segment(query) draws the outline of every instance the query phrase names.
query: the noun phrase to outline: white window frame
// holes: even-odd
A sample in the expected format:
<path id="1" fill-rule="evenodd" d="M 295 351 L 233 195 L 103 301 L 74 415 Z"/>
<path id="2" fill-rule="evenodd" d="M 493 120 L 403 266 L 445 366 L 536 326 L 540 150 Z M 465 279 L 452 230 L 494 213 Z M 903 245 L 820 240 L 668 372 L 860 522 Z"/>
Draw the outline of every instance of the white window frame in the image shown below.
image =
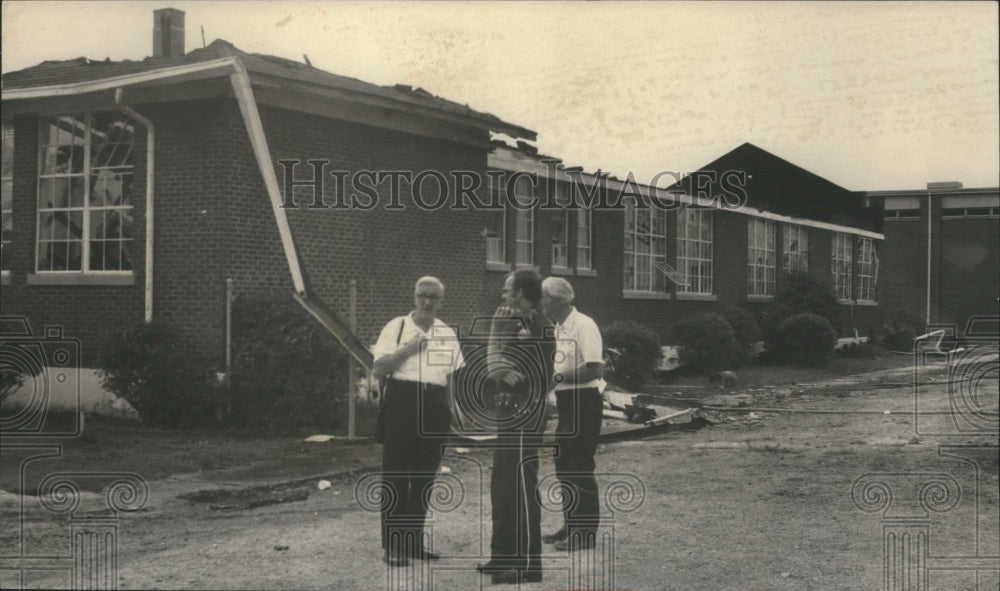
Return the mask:
<path id="1" fill-rule="evenodd" d="M 589 208 L 583 207 L 577 211 L 576 254 L 575 266 L 578 271 L 582 270 L 587 271 L 593 269 L 592 217 L 592 212 Z"/>
<path id="2" fill-rule="evenodd" d="M 123 235 L 125 223 L 134 211 L 134 204 L 123 205 L 92 203 L 92 189 L 101 183 L 101 174 L 110 188 L 121 182 L 116 176 L 135 177 L 135 163 L 106 166 L 94 166 L 92 150 L 94 113 L 80 114 L 67 114 L 42 118 L 39 128 L 35 254 L 34 269 L 40 275 L 133 275 L 133 269 L 91 269 L 91 251 L 94 243 L 103 242 L 106 247 L 117 243 L 119 250 L 118 263 L 128 261 L 124 251 L 135 238 Z M 80 268 L 61 269 L 45 268 L 39 266 L 43 244 L 54 244 L 66 243 L 67 260 L 74 244 L 79 245 Z M 69 172 L 56 170 L 52 159 L 56 157 L 61 146 L 80 146 L 82 150 L 81 171 L 72 170 L 72 161 Z M 116 212 L 119 220 L 119 238 L 111 239 L 92 236 L 92 227 L 97 217 Z M 71 226 L 75 217 L 80 223 L 79 237 L 72 237 L 69 226 L 65 230 L 66 237 L 55 237 L 55 221 L 51 222 L 53 228 L 43 227 L 43 220 L 50 215 L 54 216 L 57 212 L 65 212 Z M 84 133 L 80 144 L 74 139 L 71 144 L 49 143 L 51 124 L 59 120 L 78 131 L 61 133 Z M 45 205 L 46 192 L 43 188 L 49 183 L 65 179 L 70 202 L 62 206 Z M 126 122 L 132 129 L 132 142 L 128 144 L 111 143 L 108 161 L 113 155 L 122 156 L 118 149 L 126 150 L 126 160 L 132 161 L 136 141 L 135 122 L 115 112 L 112 117 Z M 79 204 L 74 204 L 72 193 L 74 183 L 82 190 Z M 75 156 L 75 151 L 69 157 L 71 161 Z"/>
<path id="3" fill-rule="evenodd" d="M 660 294 L 666 294 L 666 276 L 657 266 L 658 262 L 662 266 L 666 264 L 666 248 L 668 236 L 668 223 L 666 211 L 656 207 L 638 208 L 631 204 L 626 204 L 625 219 L 624 267 L 623 271 L 625 292 Z"/>
<path id="4" fill-rule="evenodd" d="M 747 295 L 751 298 L 769 298 L 775 296 L 776 282 L 776 223 L 772 220 L 748 218 L 748 250 Z"/>
<path id="5" fill-rule="evenodd" d="M 15 136 L 12 122 L 5 120 L 2 123 L 3 144 L 2 149 L 2 171 L 0 171 L 0 209 L 0 219 L 2 219 L 2 229 L 0 229 L 0 273 L 7 274 L 11 271 L 7 267 L 11 240 L 10 233 L 13 228 L 13 165 Z"/>
<path id="6" fill-rule="evenodd" d="M 875 303 L 879 262 L 877 254 L 876 244 L 872 238 L 857 236 L 857 290 L 856 297 L 857 301 L 867 303 Z"/>
<path id="7" fill-rule="evenodd" d="M 502 265 L 506 264 L 506 221 L 507 213 L 505 208 L 500 210 L 489 210 L 487 214 L 487 226 L 484 232 L 486 243 L 486 261 L 488 265 L 493 264 Z"/>
<path id="8" fill-rule="evenodd" d="M 569 269 L 569 225 L 570 213 L 566 208 L 556 213 L 554 221 L 556 226 L 552 235 L 551 250 L 551 267 L 561 269 Z"/>
<path id="9" fill-rule="evenodd" d="M 850 301 L 852 293 L 853 260 L 852 245 L 852 235 L 838 232 L 832 235 L 831 262 L 831 270 L 833 278 L 833 287 L 837 299 L 842 302 Z"/>
<path id="10" fill-rule="evenodd" d="M 515 266 L 522 267 L 530 267 L 534 265 L 534 209 L 518 209 L 515 211 L 514 254 L 514 260 Z"/>
<path id="11" fill-rule="evenodd" d="M 804 271 L 808 271 L 809 266 L 808 262 L 809 254 L 809 231 L 808 227 L 796 224 L 784 224 L 782 229 L 783 241 L 783 269 L 787 272 L 795 270 Z"/>
<path id="12" fill-rule="evenodd" d="M 685 293 L 711 295 L 713 291 L 713 246 L 714 218 L 712 209 L 691 207 L 686 205 L 677 210 L 677 270 L 687 284 L 677 283 L 677 293 Z"/>

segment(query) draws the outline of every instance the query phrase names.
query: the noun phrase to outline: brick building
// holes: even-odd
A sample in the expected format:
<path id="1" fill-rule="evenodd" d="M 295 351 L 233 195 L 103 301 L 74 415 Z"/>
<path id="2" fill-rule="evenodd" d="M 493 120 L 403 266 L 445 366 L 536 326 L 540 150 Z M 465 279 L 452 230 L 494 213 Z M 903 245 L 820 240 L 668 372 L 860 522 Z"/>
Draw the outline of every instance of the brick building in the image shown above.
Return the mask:
<path id="1" fill-rule="evenodd" d="M 412 305 L 412 281 L 424 274 L 438 274 L 448 287 L 445 320 L 457 324 L 483 311 L 485 245 L 480 233 L 487 212 L 441 207 L 431 212 L 416 206 L 408 182 L 392 191 L 392 179 L 376 176 L 393 170 L 413 176 L 428 172 L 423 191 L 454 194 L 456 178 L 484 177 L 491 131 L 532 140 L 534 132 L 408 86 L 383 87 L 327 73 L 303 63 L 243 52 L 221 39 L 188 53 L 183 52 L 183 12 L 167 9 L 156 11 L 153 56 L 140 61 L 98 62 L 85 59 L 45 63 L 3 76 L 4 159 L 3 314 L 25 316 L 35 328 L 61 324 L 65 335 L 81 339 L 83 364 L 91 367 L 99 340 L 109 326 L 155 319 L 179 329 L 214 367 L 223 367 L 226 280 L 232 280 L 235 294 L 302 291 L 303 276 L 310 279 L 314 293 L 344 312 L 351 280 L 358 284 L 358 335 L 369 343 L 387 319 Z"/>
<path id="2" fill-rule="evenodd" d="M 540 181 L 520 183 L 513 191 L 527 204 L 533 189 L 538 207 L 495 214 L 488 233 L 487 268 L 498 285 L 505 271 L 523 266 L 538 268 L 543 274 L 566 275 L 576 287 L 579 304 L 603 326 L 617 320 L 636 320 L 653 329 L 668 343 L 670 327 L 683 317 L 699 312 L 718 312 L 728 305 L 743 307 L 760 319 L 764 307 L 781 285 L 785 270 L 802 268 L 832 283 L 845 310 L 840 328 L 841 336 L 866 335 L 881 324 L 877 292 L 881 221 L 877 212 L 865 206 L 864 194 L 849 191 L 751 144 L 744 144 L 674 183 L 671 172 L 645 184 L 632 177 L 623 180 L 566 168 L 558 160 L 533 153 L 529 148 L 499 145 L 490 153 L 490 170 L 533 172 Z M 567 204 L 564 208 L 546 207 L 551 203 Z"/>
<path id="3" fill-rule="evenodd" d="M 954 324 L 960 336 L 972 317 L 1000 316 L 1000 222 L 1000 188 L 964 188 L 957 182 L 927 183 L 926 190 L 871 191 L 867 194 L 874 206 L 884 211 L 886 244 L 882 254 L 883 264 L 895 272 L 885 275 L 881 289 L 882 302 L 887 319 L 904 309 L 926 319 L 927 324 Z"/>
<path id="4" fill-rule="evenodd" d="M 426 273 L 441 277 L 448 290 L 442 317 L 465 336 L 473 318 L 491 313 L 498 302 L 505 273 L 522 266 L 571 279 L 580 305 L 603 325 L 626 319 L 642 322 L 667 340 L 671 324 L 692 313 L 739 305 L 759 315 L 790 268 L 805 268 L 835 284 L 846 309 L 841 334 L 865 333 L 879 322 L 876 291 L 881 219 L 864 206 L 864 198 L 747 143 L 682 179 L 667 176 L 645 184 L 569 168 L 517 140 L 535 140 L 533 131 L 406 86 L 382 87 L 324 72 L 306 64 L 241 51 L 223 40 L 185 54 L 181 11 L 155 10 L 153 57 L 139 61 L 97 62 L 84 59 L 46 63 L 4 75 L 2 96 L 4 124 L 2 314 L 26 317 L 34 327 L 61 325 L 65 335 L 81 339 L 83 366 L 92 367 L 98 343 L 109 327 L 155 319 L 178 329 L 213 367 L 224 368 L 227 280 L 236 295 L 311 292 L 343 317 L 352 281 L 358 289 L 356 343 L 372 343 L 385 320 L 410 308 L 413 280 Z M 490 137 L 514 138 L 511 145 Z"/>

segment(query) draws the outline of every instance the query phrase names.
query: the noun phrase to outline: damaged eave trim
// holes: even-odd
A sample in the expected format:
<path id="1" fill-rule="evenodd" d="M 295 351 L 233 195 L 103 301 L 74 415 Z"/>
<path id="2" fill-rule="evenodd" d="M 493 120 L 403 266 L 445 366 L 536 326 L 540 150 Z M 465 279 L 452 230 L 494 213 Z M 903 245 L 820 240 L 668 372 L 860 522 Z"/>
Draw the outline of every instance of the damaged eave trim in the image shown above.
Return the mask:
<path id="1" fill-rule="evenodd" d="M 3 101 L 18 100 L 75 95 L 114 89 L 118 87 L 129 86 L 183 76 L 195 73 L 203 73 L 209 76 L 230 74 L 237 63 L 237 58 L 230 57 L 181 66 L 168 67 L 131 74 L 82 82 L 37 87 L 3 90 L 0 94 Z"/>
<path id="2" fill-rule="evenodd" d="M 251 82 L 254 87 L 298 91 L 306 95 L 314 96 L 318 100 L 341 100 L 351 103 L 357 103 L 407 114 L 435 119 L 465 126 L 471 126 L 490 131 L 499 132 L 533 141 L 538 137 L 535 131 L 502 121 L 498 118 L 494 120 L 487 119 L 480 113 L 474 111 L 467 115 L 408 101 L 399 100 L 363 92 L 337 88 L 309 83 L 248 71 Z"/>

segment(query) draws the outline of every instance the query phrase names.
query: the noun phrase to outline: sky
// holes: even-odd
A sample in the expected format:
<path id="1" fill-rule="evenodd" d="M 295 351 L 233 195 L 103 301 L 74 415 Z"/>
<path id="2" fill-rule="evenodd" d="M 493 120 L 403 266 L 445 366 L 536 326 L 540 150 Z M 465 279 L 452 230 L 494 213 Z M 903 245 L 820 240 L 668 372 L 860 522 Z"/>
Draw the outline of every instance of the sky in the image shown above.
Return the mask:
<path id="1" fill-rule="evenodd" d="M 381 85 L 408 84 L 538 132 L 538 150 L 589 171 L 601 170 L 647 183 L 659 172 L 689 173 L 747 141 L 851 190 L 919 189 L 934 181 L 958 181 L 968 188 L 1000 185 L 1000 100 L 997 2 L 697 2 L 405 3 L 393 2 L 2 2 L 2 70 L 7 73 L 53 59 L 141 59 L 152 53 L 152 10 L 171 6 L 186 12 L 186 49 L 221 37 L 244 51 L 301 60 L 306 54 L 314 67 Z"/>

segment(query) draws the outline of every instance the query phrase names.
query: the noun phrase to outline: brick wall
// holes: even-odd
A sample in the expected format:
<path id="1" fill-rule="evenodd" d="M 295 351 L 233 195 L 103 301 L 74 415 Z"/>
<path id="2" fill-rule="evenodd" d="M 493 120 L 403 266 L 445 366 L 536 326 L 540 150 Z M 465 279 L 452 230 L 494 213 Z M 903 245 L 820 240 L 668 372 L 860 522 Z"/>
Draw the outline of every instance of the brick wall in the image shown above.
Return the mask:
<path id="1" fill-rule="evenodd" d="M 125 319 L 141 320 L 143 316 L 143 253 L 144 231 L 141 224 L 145 211 L 145 163 L 138 157 L 133 184 L 134 214 L 133 243 L 130 253 L 136 272 L 135 284 L 128 286 L 94 285 L 79 286 L 63 285 L 27 285 L 27 275 L 34 273 L 36 228 L 39 120 L 37 116 L 17 116 L 14 121 L 15 137 L 13 181 L 13 228 L 9 254 L 10 281 L 1 288 L 0 305 L 5 316 L 22 316 L 27 319 L 35 335 L 41 334 L 45 326 L 61 326 L 65 338 L 80 339 L 82 363 L 86 366 L 93 366 L 99 344 L 108 330 Z M 146 142 L 145 130 L 137 126 L 135 153 L 144 155 Z"/>

